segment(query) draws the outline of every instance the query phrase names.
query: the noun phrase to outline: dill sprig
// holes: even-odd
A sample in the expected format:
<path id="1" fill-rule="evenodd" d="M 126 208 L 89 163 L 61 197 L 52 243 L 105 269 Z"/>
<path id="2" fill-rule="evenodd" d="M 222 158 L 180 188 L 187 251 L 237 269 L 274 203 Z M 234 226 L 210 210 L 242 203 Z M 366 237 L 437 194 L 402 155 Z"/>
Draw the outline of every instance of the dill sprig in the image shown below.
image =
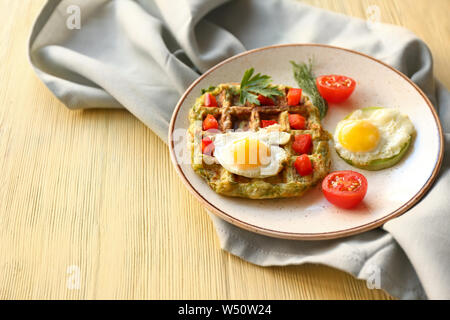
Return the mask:
<path id="1" fill-rule="evenodd" d="M 261 105 L 256 95 L 260 94 L 263 96 L 271 99 L 275 96 L 279 96 L 283 94 L 278 88 L 271 86 L 271 77 L 267 75 L 262 75 L 259 73 L 253 76 L 254 68 L 249 68 L 251 69 L 246 70 L 240 84 L 240 103 L 244 105 L 246 101 L 257 105 Z"/>
<path id="2" fill-rule="evenodd" d="M 293 67 L 294 77 L 298 85 L 303 91 L 309 95 L 314 105 L 319 109 L 320 117 L 324 118 L 326 114 L 328 109 L 328 105 L 317 90 L 315 78 L 312 72 L 313 63 L 312 59 L 309 59 L 308 64 L 304 63 L 300 63 L 298 64 L 293 61 L 290 61 Z"/>

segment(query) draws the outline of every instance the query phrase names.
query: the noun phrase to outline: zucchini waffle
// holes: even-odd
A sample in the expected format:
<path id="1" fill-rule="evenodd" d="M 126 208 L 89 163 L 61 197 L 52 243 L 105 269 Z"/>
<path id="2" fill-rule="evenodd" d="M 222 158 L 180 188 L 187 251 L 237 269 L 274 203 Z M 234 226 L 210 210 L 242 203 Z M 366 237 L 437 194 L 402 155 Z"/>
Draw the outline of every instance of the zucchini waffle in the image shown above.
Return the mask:
<path id="1" fill-rule="evenodd" d="M 331 137 L 329 133 L 322 128 L 318 109 L 312 104 L 308 97 L 303 95 L 298 106 L 288 106 L 286 96 L 290 87 L 279 85 L 275 87 L 282 91 L 283 95 L 275 97 L 273 105 L 258 105 L 247 102 L 241 106 L 239 102 L 239 84 L 229 83 L 210 88 L 208 92 L 216 97 L 217 107 L 205 107 L 205 93 L 197 99 L 189 114 L 188 146 L 191 153 L 191 161 L 194 171 L 202 177 L 216 193 L 228 196 L 256 199 L 283 198 L 303 195 L 306 191 L 318 183 L 328 174 L 330 167 L 330 155 L 328 142 Z M 264 178 L 249 178 L 234 174 L 228 171 L 220 165 L 213 155 L 202 154 L 202 138 L 209 137 L 214 144 L 215 135 L 232 130 L 257 131 L 261 128 L 261 120 L 275 120 L 279 125 L 280 130 L 291 135 L 289 142 L 281 147 L 286 151 L 288 157 L 281 170 L 277 175 Z M 306 176 L 299 176 L 293 164 L 299 155 L 293 150 L 292 145 L 296 134 L 311 134 L 313 143 L 312 152 L 308 155 L 313 165 L 313 173 Z M 288 119 L 289 114 L 299 114 L 306 118 L 306 130 L 296 130 L 291 128 Z M 203 131 L 202 124 L 207 115 L 212 115 L 217 120 L 219 128 L 212 131 Z"/>

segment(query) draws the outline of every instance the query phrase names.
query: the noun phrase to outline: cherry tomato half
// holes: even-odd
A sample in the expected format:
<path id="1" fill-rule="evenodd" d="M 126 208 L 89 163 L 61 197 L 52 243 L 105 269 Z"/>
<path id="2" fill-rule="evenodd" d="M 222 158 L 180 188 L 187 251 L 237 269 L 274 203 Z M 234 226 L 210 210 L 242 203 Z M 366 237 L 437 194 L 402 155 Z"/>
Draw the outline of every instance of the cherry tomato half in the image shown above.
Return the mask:
<path id="1" fill-rule="evenodd" d="M 328 102 L 333 103 L 340 103 L 348 99 L 354 90 L 356 86 L 356 82 L 351 78 L 341 75 L 325 75 L 317 78 L 316 81 L 317 88 L 322 97 Z"/>
<path id="2" fill-rule="evenodd" d="M 368 186 L 367 179 L 361 174 L 357 172 L 347 170 L 345 171 L 339 171 L 333 172 L 326 176 L 322 183 L 322 190 L 327 200 L 331 203 L 342 208 L 349 209 L 358 205 L 363 199 L 366 194 Z"/>

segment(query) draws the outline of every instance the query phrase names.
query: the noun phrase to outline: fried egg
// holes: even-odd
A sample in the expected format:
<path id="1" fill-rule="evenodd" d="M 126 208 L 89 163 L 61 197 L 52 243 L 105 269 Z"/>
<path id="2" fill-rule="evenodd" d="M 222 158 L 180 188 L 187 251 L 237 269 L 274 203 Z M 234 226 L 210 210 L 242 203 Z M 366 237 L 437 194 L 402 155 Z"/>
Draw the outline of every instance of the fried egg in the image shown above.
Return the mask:
<path id="1" fill-rule="evenodd" d="M 263 178 L 276 175 L 280 172 L 288 157 L 286 151 L 279 146 L 286 144 L 290 139 L 290 134 L 277 130 L 276 125 L 255 131 L 235 132 L 230 132 L 222 134 L 217 134 L 214 139 L 215 150 L 214 155 L 218 162 L 228 171 L 238 175 L 250 178 Z"/>
<path id="2" fill-rule="evenodd" d="M 335 148 L 341 157 L 356 164 L 363 165 L 375 160 L 388 159 L 398 155 L 409 142 L 415 131 L 414 127 L 408 116 L 401 113 L 397 110 L 391 108 L 371 107 L 362 109 L 355 111 L 346 118 L 338 123 L 334 134 Z"/>

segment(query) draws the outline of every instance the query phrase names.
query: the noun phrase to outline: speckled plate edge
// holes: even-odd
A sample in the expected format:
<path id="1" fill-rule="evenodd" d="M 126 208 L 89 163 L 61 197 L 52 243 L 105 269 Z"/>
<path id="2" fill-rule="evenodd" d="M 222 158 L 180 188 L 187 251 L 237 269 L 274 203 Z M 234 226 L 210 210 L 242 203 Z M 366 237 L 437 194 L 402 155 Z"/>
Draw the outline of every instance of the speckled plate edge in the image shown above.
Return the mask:
<path id="1" fill-rule="evenodd" d="M 268 46 L 247 51 L 229 58 L 216 65 L 204 73 L 195 81 L 190 86 L 182 96 L 178 102 L 173 113 L 169 127 L 169 143 L 170 155 L 175 168 L 183 182 L 194 196 L 210 211 L 226 221 L 241 228 L 252 232 L 277 238 L 296 240 L 322 240 L 345 237 L 361 233 L 379 227 L 389 220 L 398 216 L 404 213 L 416 204 L 426 193 L 431 187 L 437 176 L 443 160 L 444 151 L 443 142 L 443 131 L 437 114 L 432 104 L 420 88 L 401 72 L 383 62 L 368 55 L 353 50 L 329 45 L 319 44 L 302 44 L 287 44 Z M 180 166 L 177 162 L 174 150 L 173 132 L 176 119 L 181 106 L 188 95 L 198 84 L 203 79 L 215 70 L 232 61 L 241 57 L 260 51 L 283 47 L 301 47 L 304 46 L 323 47 L 345 51 L 365 57 L 374 61 L 388 68 L 396 73 L 406 80 L 414 89 L 418 91 L 430 109 L 439 132 L 439 154 L 431 175 L 421 189 L 408 201 L 396 210 L 372 222 L 355 227 L 337 231 L 317 233 L 303 233 L 283 232 L 266 228 L 259 227 L 238 219 L 219 209 L 207 200 L 193 187 L 184 174 Z"/>

